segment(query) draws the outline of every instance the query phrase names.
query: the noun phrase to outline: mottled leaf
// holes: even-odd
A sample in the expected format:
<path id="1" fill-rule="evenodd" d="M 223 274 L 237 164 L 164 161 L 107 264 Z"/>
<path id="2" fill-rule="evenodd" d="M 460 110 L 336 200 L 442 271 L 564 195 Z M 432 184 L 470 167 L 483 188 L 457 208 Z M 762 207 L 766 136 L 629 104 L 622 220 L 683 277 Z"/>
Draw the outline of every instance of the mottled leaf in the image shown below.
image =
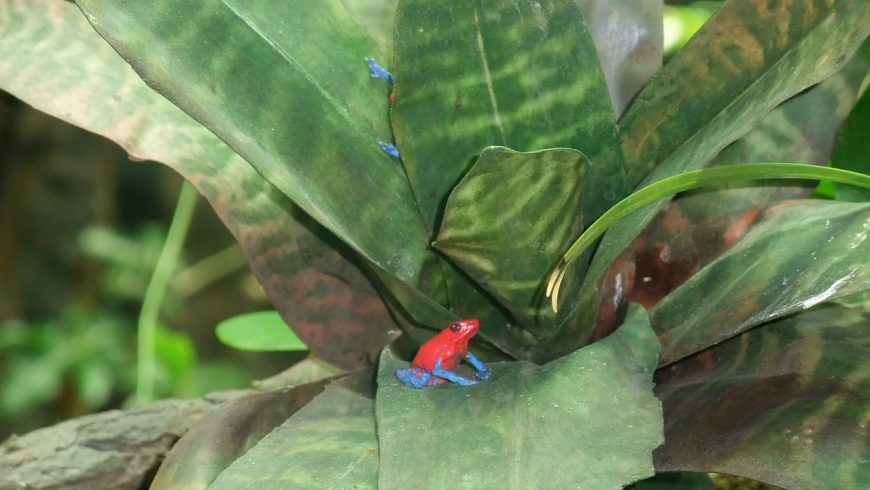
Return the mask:
<path id="1" fill-rule="evenodd" d="M 812 191 L 815 181 L 810 185 L 794 180 L 748 182 L 714 189 L 700 189 L 679 195 L 652 220 L 602 277 L 599 286 L 601 293 L 597 323 L 591 339 L 602 338 L 618 326 L 618 312 L 629 301 L 639 302 L 649 308 L 740 239 L 753 225 L 763 205 L 791 198 L 807 197 Z M 826 164 L 830 156 L 837 130 L 854 103 L 858 89 L 867 69 L 867 61 L 857 54 L 843 70 L 807 91 L 788 100 L 769 113 L 748 135 L 729 146 L 714 159 L 714 163 L 723 164 L 772 161 Z"/>
<path id="2" fill-rule="evenodd" d="M 332 248 L 338 244 L 324 229 L 311 220 L 215 136 L 161 96 L 149 89 L 117 54 L 96 34 L 73 4 L 58 0 L 6 1 L 0 13 L 0 87 L 41 110 L 117 142 L 135 158 L 161 161 L 179 172 L 205 196 L 243 248 L 254 271 L 276 308 L 311 349 L 327 360 L 348 368 L 369 362 L 388 340 L 386 332 L 394 325 L 368 279 L 349 261 L 350 251 L 342 255 Z"/>
<path id="3" fill-rule="evenodd" d="M 832 157 L 832 166 L 863 173 L 870 174 L 870 133 L 870 91 L 866 90 L 852 110 L 838 139 L 836 149 Z M 835 194 L 837 199 L 859 202 L 864 201 L 870 201 L 870 190 L 860 188 L 843 184 L 835 184 Z"/>
<path id="4" fill-rule="evenodd" d="M 639 2 L 635 0 L 576 0 L 582 11 L 587 25 L 595 44 L 609 91 L 613 107 L 618 118 L 641 88 L 662 65 L 663 33 L 663 2 L 653 1 Z"/>
<path id="5" fill-rule="evenodd" d="M 654 452 L 657 471 L 712 471 L 743 476 L 791 489 L 870 488 L 870 427 L 870 378 L 867 374 L 870 355 L 870 316 L 844 307 L 821 307 L 750 331 L 720 345 L 659 371 L 656 391 L 662 399 L 665 410 L 666 443 Z"/>
<path id="6" fill-rule="evenodd" d="M 395 104 L 393 110 L 395 135 L 410 182 L 427 225 L 433 229 L 437 224 L 447 194 L 484 147 L 497 144 L 525 152 L 553 147 L 573 147 L 590 156 L 605 154 L 610 162 L 592 170 L 601 183 L 593 196 L 586 197 L 598 214 L 628 189 L 621 174 L 621 157 L 615 135 L 614 116 L 594 45 L 576 3 L 570 0 L 504 2 L 488 0 L 458 1 L 401 0 L 398 4 L 395 45 Z"/>
<path id="7" fill-rule="evenodd" d="M 870 270 L 867 266 L 870 255 L 870 205 L 816 200 L 787 202 L 766 208 L 753 228 L 732 247 L 659 302 L 651 311 L 651 317 L 662 344 L 662 363 L 666 364 L 703 349 L 771 319 L 801 311 L 821 302 L 865 290 L 870 288 Z"/>
<path id="8" fill-rule="evenodd" d="M 445 254 L 500 301 L 527 330 L 540 331 L 552 326 L 553 316 L 544 297 L 542 279 L 559 259 L 564 249 L 581 230 L 584 213 L 581 203 L 590 163 L 582 153 L 569 149 L 557 149 L 522 154 L 499 146 L 486 149 L 450 195 L 445 209 L 443 222 L 434 246 Z"/>
<path id="9" fill-rule="evenodd" d="M 746 133 L 770 110 L 791 96 L 829 76 L 843 66 L 870 32 L 870 3 L 859 0 L 802 0 L 794 2 L 776 2 L 772 0 L 727 1 L 692 39 L 641 91 L 621 119 L 619 125 L 630 183 L 651 182 L 704 165 L 726 146 Z M 601 243 L 584 279 L 582 294 L 561 307 L 575 312 L 543 351 L 556 349 L 563 352 L 586 341 L 594 323 L 594 311 L 600 300 L 597 285 L 603 273 L 660 209 L 662 204 L 648 206 L 610 229 Z M 593 167 L 599 162 L 592 157 Z"/>
<path id="10" fill-rule="evenodd" d="M 377 141 L 390 139 L 385 82 L 371 78 L 363 60 L 367 55 L 386 60 L 387 47 L 356 22 L 356 17 L 336 0 L 317 2 L 255 0 L 208 0 L 194 3 L 178 0 L 121 3 L 108 0 L 80 0 L 79 4 L 95 27 L 152 87 L 158 90 L 229 144 L 274 186 L 383 273 L 391 275 L 410 289 L 421 288 L 432 298 L 444 300 L 442 272 L 428 246 L 429 238 L 401 166 L 378 148 Z M 441 307 L 425 300 L 416 302 L 411 312 L 420 322 L 437 324 L 450 317 Z"/>
<path id="11" fill-rule="evenodd" d="M 333 383 L 306 405 L 261 440 L 220 474 L 208 489 L 257 490 L 299 488 L 376 488 L 378 475 L 378 441 L 375 430 L 374 402 L 370 397 L 372 389 L 372 372 L 368 371 Z"/>
<path id="12" fill-rule="evenodd" d="M 841 71 L 808 90 L 791 98 L 766 115 L 751 132 L 719 153 L 712 163 L 718 165 L 757 162 L 796 162 L 826 165 L 830 159 L 838 131 L 855 104 L 861 84 L 867 73 L 869 63 L 857 54 Z M 817 182 L 798 183 L 794 181 L 768 181 L 729 186 L 725 189 L 701 190 L 681 196 L 676 202 L 680 210 L 689 220 L 696 222 L 729 212 L 792 198 L 807 198 L 816 186 Z M 846 168 L 854 171 L 860 169 Z"/>
<path id="13" fill-rule="evenodd" d="M 191 428 L 172 448 L 164 460 L 151 485 L 152 490 L 173 489 L 193 490 L 207 488 L 224 469 L 254 446 L 265 436 L 318 395 L 330 381 L 325 380 L 297 387 L 250 395 L 231 402 L 211 412 Z"/>
<path id="14" fill-rule="evenodd" d="M 468 387 L 446 386 L 416 390 L 406 387 L 395 378 L 393 370 L 406 366 L 385 349 L 379 369 L 376 409 L 381 458 L 379 480 L 382 488 L 617 488 L 652 474 L 650 451 L 661 442 L 659 401 L 652 396 L 650 382 L 659 349 L 643 309 L 635 308 L 624 326 L 610 337 L 542 367 L 523 362 L 491 365 L 492 375 L 488 382 Z"/>

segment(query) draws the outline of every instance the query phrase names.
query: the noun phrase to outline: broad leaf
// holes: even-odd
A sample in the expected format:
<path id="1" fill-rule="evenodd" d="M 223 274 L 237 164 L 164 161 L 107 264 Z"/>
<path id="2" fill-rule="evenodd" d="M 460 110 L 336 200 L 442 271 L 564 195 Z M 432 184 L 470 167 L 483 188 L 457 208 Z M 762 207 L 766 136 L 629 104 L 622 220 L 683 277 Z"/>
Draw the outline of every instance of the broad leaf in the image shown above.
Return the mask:
<path id="1" fill-rule="evenodd" d="M 108 0 L 82 0 L 78 3 L 94 26 L 152 87 L 158 90 L 229 144 L 273 185 L 382 272 L 396 277 L 410 288 L 421 288 L 433 298 L 443 298 L 443 279 L 428 246 L 428 236 L 401 166 L 378 148 L 377 141 L 390 139 L 384 82 L 371 79 L 363 61 L 368 56 L 385 59 L 388 49 L 356 22 L 354 15 L 337 2 L 209 0 L 194 3 L 177 0 L 120 3 Z M 411 312 L 423 323 L 439 323 L 450 316 L 436 306 L 422 301 Z"/>
<path id="2" fill-rule="evenodd" d="M 857 54 L 841 71 L 806 91 L 791 98 L 766 115 L 751 132 L 719 153 L 711 163 L 718 165 L 757 162 L 796 162 L 826 165 L 831 158 L 838 131 L 854 106 L 862 83 L 868 70 L 868 62 Z M 818 182 L 807 182 L 802 185 L 793 181 L 772 182 L 768 181 L 731 186 L 726 189 L 698 191 L 681 196 L 675 203 L 685 217 L 694 222 L 754 206 L 795 198 L 809 197 Z M 860 168 L 843 168 L 861 172 Z M 870 164 L 862 173 L 870 171 Z"/>
<path id="3" fill-rule="evenodd" d="M 649 313 L 662 343 L 662 363 L 666 364 L 703 349 L 771 319 L 801 311 L 821 302 L 865 290 L 870 288 L 870 269 L 866 266 L 870 253 L 870 204 L 857 204 L 826 201 L 795 201 L 772 206 L 764 210 L 757 224 L 731 248 L 658 303 Z"/>
<path id="4" fill-rule="evenodd" d="M 151 485 L 152 490 L 183 489 L 187 490 L 204 489 L 228 466 L 254 446 L 265 436 L 318 395 L 330 381 L 325 380 L 293 388 L 255 394 L 235 400 L 211 412 L 191 428 L 172 448 L 165 458 Z"/>
<path id="5" fill-rule="evenodd" d="M 573 147 L 590 156 L 605 154 L 610 162 L 593 170 L 600 184 L 594 195 L 586 197 L 599 214 L 610 203 L 628 190 L 621 173 L 621 157 L 615 135 L 614 116 L 594 45 L 578 7 L 571 0 L 524 1 L 513 3 L 489 0 L 459 1 L 400 0 L 397 13 L 394 63 L 396 83 L 393 117 L 396 141 L 421 211 L 430 230 L 436 227 L 446 195 L 485 146 L 498 145 L 526 151 L 555 147 Z"/>
<path id="6" fill-rule="evenodd" d="M 266 181 L 220 140 L 172 104 L 148 88 L 130 68 L 92 29 L 78 10 L 70 3 L 58 0 L 7 1 L 7 8 L 0 12 L 0 87 L 39 109 L 117 142 L 133 157 L 164 162 L 189 180 L 208 200 L 245 251 L 251 266 L 276 308 L 310 348 L 324 358 L 346 368 L 368 363 L 387 341 L 386 331 L 394 325 L 368 279 L 347 258 L 333 249 L 338 242 Z"/>
<path id="7" fill-rule="evenodd" d="M 575 0 L 582 10 L 587 25 L 595 44 L 609 91 L 613 107 L 618 118 L 641 88 L 662 65 L 663 33 L 663 2 L 654 1 L 640 2 L 633 0 Z"/>
<path id="8" fill-rule="evenodd" d="M 542 367 L 523 362 L 493 365 L 490 381 L 469 387 L 447 386 L 414 390 L 398 382 L 393 371 L 406 366 L 385 349 L 379 369 L 376 410 L 381 459 L 379 482 L 383 488 L 540 488 L 617 488 L 652 474 L 650 451 L 662 442 L 660 402 L 652 396 L 650 380 L 657 358 L 658 346 L 643 309 L 635 308 L 626 324 L 610 337 Z"/>
<path id="9" fill-rule="evenodd" d="M 805 0 L 787 4 L 770 0 L 735 0 L 726 2 L 692 39 L 642 90 L 619 122 L 630 183 L 651 182 L 704 165 L 726 146 L 747 132 L 766 113 L 791 96 L 829 76 L 843 66 L 870 32 L 870 3 L 860 0 Z M 587 339 L 595 317 L 593 313 L 599 301 L 597 285 L 603 273 L 660 209 L 661 204 L 647 207 L 611 229 L 601 243 L 584 279 L 582 294 L 566 306 L 574 312 L 547 350 L 559 345 L 568 350 Z M 593 167 L 599 162 L 593 158 Z"/>
<path id="10" fill-rule="evenodd" d="M 552 326 L 553 316 L 545 299 L 540 278 L 548 273 L 560 257 L 563 250 L 582 229 L 584 213 L 581 203 L 586 187 L 589 162 L 582 153 L 569 149 L 548 150 L 530 153 L 519 153 L 500 146 L 486 149 L 452 192 L 447 202 L 443 222 L 434 246 L 445 254 L 500 301 L 526 329 L 541 332 Z"/>
<path id="11" fill-rule="evenodd" d="M 374 402 L 371 398 L 371 370 L 332 383 L 320 394 L 223 471 L 208 488 L 212 490 L 224 489 L 233 490 L 254 489 L 259 490 L 297 488 L 376 488 L 378 475 L 378 441 L 375 430 Z"/>
<path id="12" fill-rule="evenodd" d="M 867 425 L 870 415 L 870 381 L 867 375 L 867 361 L 870 357 L 870 315 L 838 306 L 820 308 L 758 328 L 659 372 L 657 390 L 665 408 L 666 443 L 654 453 L 657 471 L 712 471 L 743 476 L 789 488 L 870 488 L 870 450 Z"/>

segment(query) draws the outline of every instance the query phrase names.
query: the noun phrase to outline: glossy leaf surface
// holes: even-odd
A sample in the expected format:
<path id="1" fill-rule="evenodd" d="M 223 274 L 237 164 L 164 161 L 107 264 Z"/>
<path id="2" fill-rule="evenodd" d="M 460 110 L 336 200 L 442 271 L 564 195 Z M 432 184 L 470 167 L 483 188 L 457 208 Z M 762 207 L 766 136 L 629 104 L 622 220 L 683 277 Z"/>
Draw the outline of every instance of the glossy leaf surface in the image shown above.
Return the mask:
<path id="1" fill-rule="evenodd" d="M 870 3 L 857 0 L 804 0 L 788 3 L 765 0 L 727 1 L 692 39 L 642 90 L 619 122 L 623 150 L 631 184 L 650 182 L 704 165 L 726 146 L 750 130 L 766 113 L 791 96 L 827 77 L 843 66 L 870 32 Z M 574 316 L 566 321 L 558 336 L 553 338 L 554 346 L 583 341 L 592 328 L 591 313 L 599 302 L 596 287 L 603 273 L 659 210 L 661 206 L 650 206 L 611 229 L 602 241 L 585 277 L 582 294 L 574 303 Z"/>
<path id="2" fill-rule="evenodd" d="M 575 0 L 582 10 L 587 25 L 595 44 L 610 94 L 612 105 L 618 118 L 641 88 L 661 66 L 663 43 L 663 2 L 639 2 L 635 0 Z"/>
<path id="3" fill-rule="evenodd" d="M 363 61 L 366 56 L 386 59 L 387 48 L 355 21 L 355 16 L 335 0 L 312 3 L 299 1 L 290 2 L 215 0 L 193 3 L 177 0 L 122 3 L 104 0 L 83 0 L 78 2 L 94 26 L 148 83 L 219 136 L 256 168 L 269 182 L 376 267 L 412 288 L 421 288 L 432 297 L 440 299 L 443 286 L 428 245 L 428 236 L 401 166 L 378 148 L 377 141 L 390 139 L 385 82 L 371 79 Z M 422 322 L 440 323 L 445 313 L 423 301 L 414 312 Z"/>
<path id="4" fill-rule="evenodd" d="M 68 2 L 48 0 L 9 1 L 0 16 L 0 87 L 41 110 L 117 142 L 134 158 L 161 161 L 180 173 L 204 195 L 242 247 L 255 274 L 274 305 L 303 341 L 323 358 L 344 367 L 354 367 L 371 361 L 387 341 L 386 331 L 394 325 L 369 280 L 347 259 L 351 252 L 339 253 L 333 248 L 339 244 L 213 134 L 148 87 L 86 21 L 79 11 Z"/>
<path id="5" fill-rule="evenodd" d="M 652 396 L 650 380 L 657 358 L 658 346 L 643 309 L 635 308 L 624 325 L 608 338 L 543 366 L 520 362 L 492 365 L 492 375 L 488 382 L 468 387 L 448 386 L 416 390 L 406 387 L 395 378 L 394 370 L 408 366 L 385 349 L 379 370 L 376 409 L 381 459 L 379 480 L 384 488 L 481 488 L 496 485 L 500 488 L 617 488 L 652 474 L 650 451 L 661 442 L 659 401 Z"/>
<path id="6" fill-rule="evenodd" d="M 870 242 L 867 238 L 870 227 L 870 204 L 857 204 L 826 201 L 795 201 L 772 206 L 764 210 L 755 226 L 731 248 L 658 303 L 651 311 L 651 317 L 662 343 L 662 364 L 672 362 L 769 320 L 800 311 L 827 300 L 870 289 L 870 270 L 867 266 L 870 255 Z"/>
<path id="7" fill-rule="evenodd" d="M 519 153 L 499 146 L 486 149 L 452 192 L 447 202 L 443 223 L 434 246 L 444 253 L 499 300 L 527 329 L 551 327 L 553 320 L 543 294 L 541 278 L 550 271 L 567 245 L 581 231 L 584 214 L 581 202 L 585 191 L 589 162 L 582 153 L 567 148 L 528 153 Z"/>
<path id="8" fill-rule="evenodd" d="M 665 406 L 666 443 L 654 452 L 657 471 L 713 471 L 743 476 L 789 488 L 867 488 L 870 484 L 869 448 L 870 394 L 866 363 L 870 356 L 870 315 L 838 306 L 823 307 L 758 328 L 660 371 L 656 391 Z"/>
<path id="9" fill-rule="evenodd" d="M 255 490 L 298 488 L 376 488 L 378 473 L 378 441 L 375 430 L 374 402 L 371 398 L 371 370 L 332 383 L 320 394 L 260 441 L 219 475 L 209 489 Z"/>
<path id="10" fill-rule="evenodd" d="M 621 159 L 615 134 L 614 114 L 594 45 L 576 3 L 566 0 L 505 2 L 490 0 L 432 2 L 427 0 L 402 0 L 398 4 L 395 45 L 395 102 L 393 110 L 395 137 L 410 181 L 428 227 L 435 227 L 446 196 L 484 146 L 499 145 L 525 152 L 553 147 L 573 147 L 590 156 L 606 154 L 611 162 L 596 169 L 601 184 L 592 203 L 605 209 L 607 202 L 626 190 L 621 173 Z"/>

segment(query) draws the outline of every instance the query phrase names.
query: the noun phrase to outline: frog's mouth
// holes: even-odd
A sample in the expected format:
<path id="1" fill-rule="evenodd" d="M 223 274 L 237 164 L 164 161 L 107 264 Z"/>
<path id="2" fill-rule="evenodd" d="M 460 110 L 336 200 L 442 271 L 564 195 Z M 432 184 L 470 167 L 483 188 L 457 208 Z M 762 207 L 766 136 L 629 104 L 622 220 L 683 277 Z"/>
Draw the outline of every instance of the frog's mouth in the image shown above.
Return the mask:
<path id="1" fill-rule="evenodd" d="M 462 337 L 464 339 L 468 339 L 474 336 L 478 332 L 479 328 L 479 320 L 475 318 L 469 318 L 471 319 L 461 320 L 459 323 L 461 327 Z"/>

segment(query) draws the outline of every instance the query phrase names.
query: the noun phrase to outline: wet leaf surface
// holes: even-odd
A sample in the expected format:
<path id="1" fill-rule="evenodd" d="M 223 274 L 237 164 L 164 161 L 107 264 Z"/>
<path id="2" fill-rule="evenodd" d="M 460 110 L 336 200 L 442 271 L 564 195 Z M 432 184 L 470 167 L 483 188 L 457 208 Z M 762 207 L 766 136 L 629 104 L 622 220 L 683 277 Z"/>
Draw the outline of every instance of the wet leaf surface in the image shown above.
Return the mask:
<path id="1" fill-rule="evenodd" d="M 825 306 L 748 331 L 718 346 L 658 371 L 656 393 L 662 398 L 665 411 L 666 443 L 654 452 L 658 471 L 682 471 L 719 472 L 743 476 L 793 489 L 838 488 L 865 488 L 870 486 L 870 447 L 867 443 L 870 432 L 870 389 L 867 361 L 870 357 L 870 315 L 840 306 Z"/>
<path id="2" fill-rule="evenodd" d="M 417 390 L 402 385 L 394 376 L 395 369 L 406 367 L 385 348 L 379 369 L 376 409 L 381 459 L 379 482 L 388 488 L 481 488 L 496 485 L 500 488 L 617 488 L 652 474 L 649 452 L 661 442 L 659 402 L 651 394 L 650 380 L 657 358 L 657 343 L 643 309 L 634 308 L 626 324 L 608 338 L 541 367 L 525 362 L 493 364 L 490 381 L 469 387 L 447 386 Z"/>
<path id="3" fill-rule="evenodd" d="M 154 160 L 167 164 L 188 179 L 204 195 L 242 247 L 254 271 L 276 308 L 310 348 L 326 359 L 347 368 L 369 363 L 388 340 L 386 332 L 394 325 L 369 280 L 350 262 L 351 251 L 338 252 L 334 249 L 339 243 L 291 202 L 215 136 L 161 96 L 149 89 L 119 56 L 96 33 L 74 6 L 58 0 L 11 1 L 0 15 L 0 87 L 48 113 L 113 140 L 138 159 Z"/>
<path id="4" fill-rule="evenodd" d="M 767 321 L 804 310 L 828 300 L 870 289 L 870 270 L 867 266 L 870 255 L 870 242 L 867 237 L 870 226 L 870 205 L 824 201 L 790 201 L 763 209 L 755 226 L 732 247 L 655 305 L 650 314 L 662 345 L 662 364 L 677 360 Z"/>

